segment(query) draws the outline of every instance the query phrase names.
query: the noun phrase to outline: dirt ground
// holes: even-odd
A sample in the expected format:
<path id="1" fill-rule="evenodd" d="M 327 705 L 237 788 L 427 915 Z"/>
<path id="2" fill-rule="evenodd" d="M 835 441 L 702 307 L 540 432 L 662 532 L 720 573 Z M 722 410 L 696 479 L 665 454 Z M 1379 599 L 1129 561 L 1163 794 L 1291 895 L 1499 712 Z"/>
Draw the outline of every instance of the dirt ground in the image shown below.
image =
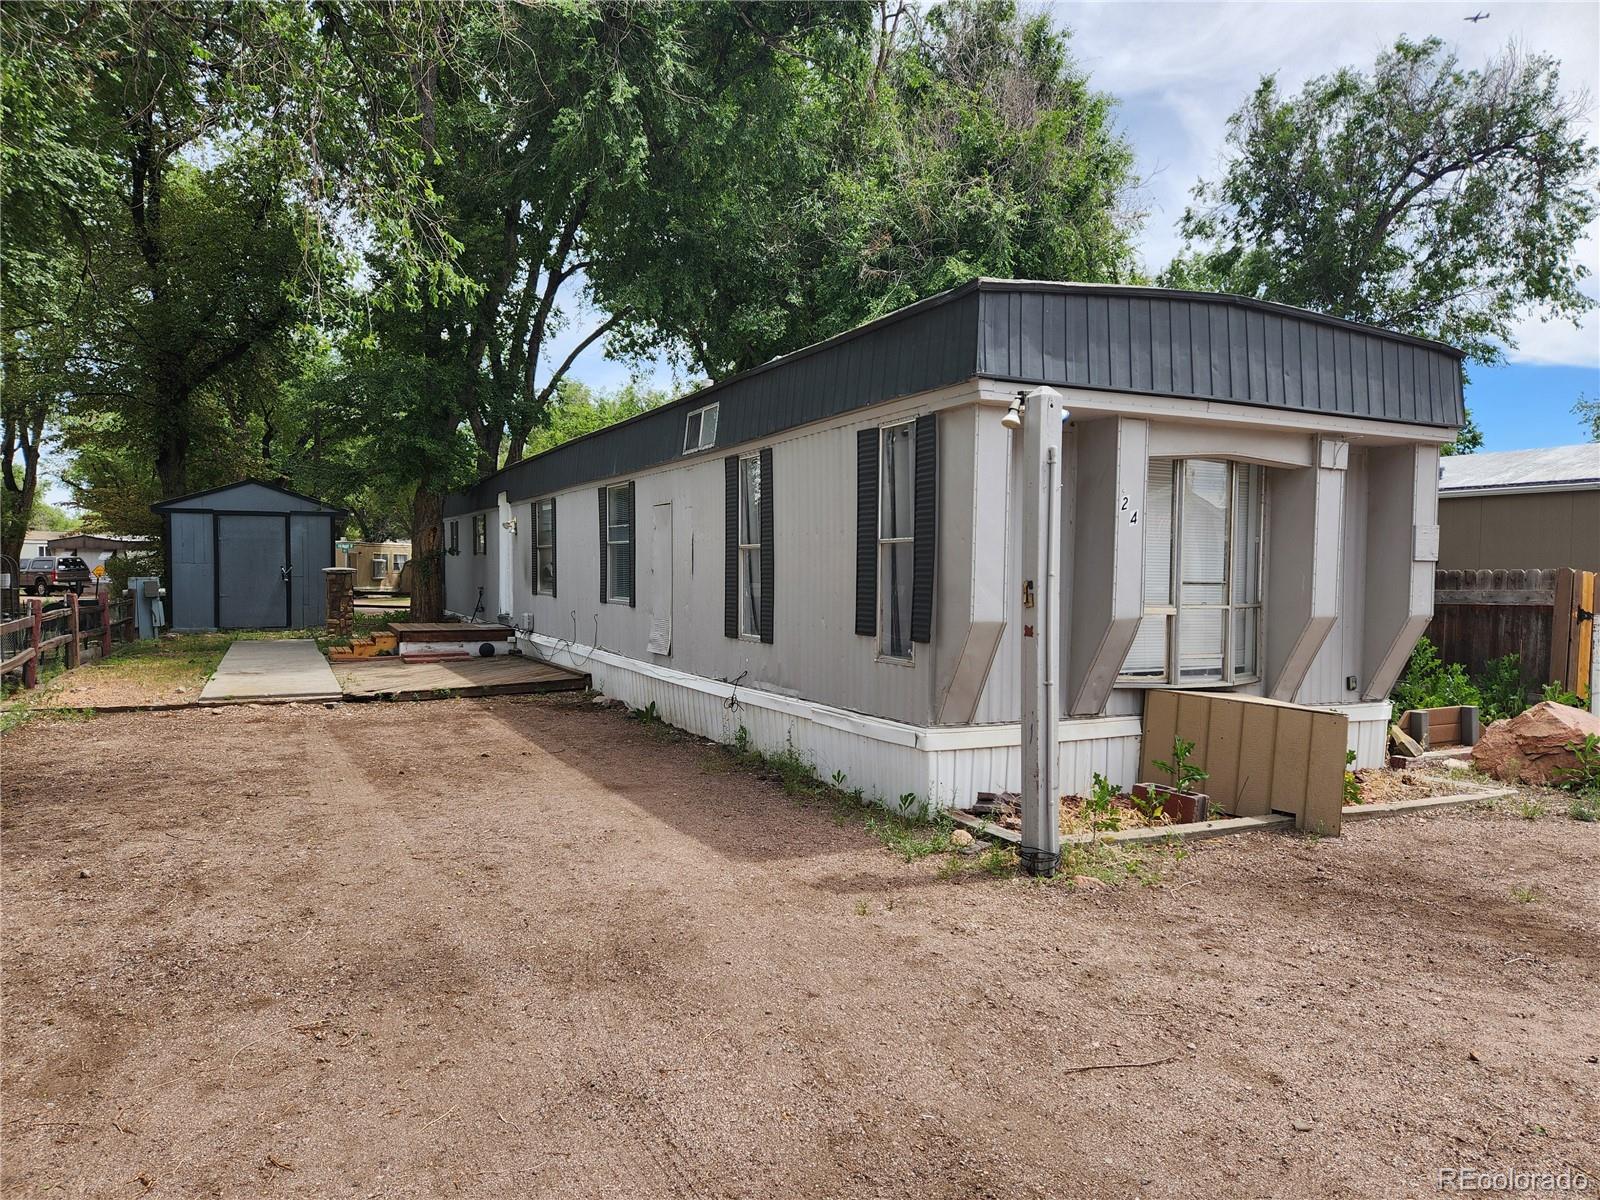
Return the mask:
<path id="1" fill-rule="evenodd" d="M 7 1196 L 1197 1197 L 1432 1196 L 1440 1167 L 1600 1172 L 1600 827 L 1486 810 L 1352 824 L 1338 840 L 1259 834 L 1198 845 L 1156 885 L 1080 888 L 940 873 L 940 857 L 907 863 L 824 807 L 795 802 L 694 740 L 674 741 L 573 697 L 130 714 L 27 725 L 4 740 L 4 1046 L 1 1191 Z"/>

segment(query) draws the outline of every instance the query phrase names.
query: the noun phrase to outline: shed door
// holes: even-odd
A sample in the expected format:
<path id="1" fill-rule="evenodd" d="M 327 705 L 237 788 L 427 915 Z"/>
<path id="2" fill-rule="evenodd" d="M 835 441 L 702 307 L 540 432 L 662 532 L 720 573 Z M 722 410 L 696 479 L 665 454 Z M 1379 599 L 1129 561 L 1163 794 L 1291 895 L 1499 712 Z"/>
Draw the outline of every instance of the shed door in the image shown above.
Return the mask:
<path id="1" fill-rule="evenodd" d="M 257 629 L 286 628 L 288 620 L 288 588 L 284 573 L 289 564 L 287 539 L 289 523 L 284 515 L 240 514 L 216 514 L 218 627 L 222 629 Z"/>
<path id="2" fill-rule="evenodd" d="M 323 568 L 334 566 L 332 518 L 320 513 L 293 513 L 290 517 L 291 541 L 290 550 L 293 628 L 317 628 L 325 623 L 325 579 Z"/>

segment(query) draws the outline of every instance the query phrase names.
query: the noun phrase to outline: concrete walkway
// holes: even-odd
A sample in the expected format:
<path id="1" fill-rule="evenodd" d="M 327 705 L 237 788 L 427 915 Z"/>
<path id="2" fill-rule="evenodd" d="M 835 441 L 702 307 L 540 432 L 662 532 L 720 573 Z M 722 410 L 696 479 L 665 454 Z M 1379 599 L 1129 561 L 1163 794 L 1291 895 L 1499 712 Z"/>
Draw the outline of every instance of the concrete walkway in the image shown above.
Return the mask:
<path id="1" fill-rule="evenodd" d="M 341 691 L 326 659 L 311 639 L 239 640 L 232 643 L 215 672 L 200 694 L 200 703 L 341 699 Z"/>

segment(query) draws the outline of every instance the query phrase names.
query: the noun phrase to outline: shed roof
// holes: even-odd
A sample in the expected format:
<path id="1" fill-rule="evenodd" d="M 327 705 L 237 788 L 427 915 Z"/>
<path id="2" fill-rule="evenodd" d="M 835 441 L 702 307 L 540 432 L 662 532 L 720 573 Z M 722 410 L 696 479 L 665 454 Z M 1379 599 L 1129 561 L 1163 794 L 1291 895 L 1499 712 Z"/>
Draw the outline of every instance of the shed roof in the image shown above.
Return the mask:
<path id="1" fill-rule="evenodd" d="M 685 410 L 715 401 L 720 404 L 716 446 L 735 445 L 873 404 L 978 378 L 1033 386 L 1049 384 L 1445 427 L 1458 427 L 1464 419 L 1458 351 L 1443 344 L 1246 297 L 1121 285 L 978 279 L 694 392 L 668 404 L 511 465 L 446 500 L 447 516 L 492 507 L 500 490 L 517 501 L 659 465 L 682 455 Z"/>
<path id="2" fill-rule="evenodd" d="M 1448 456 L 1441 459 L 1440 494 L 1498 491 L 1548 491 L 1590 487 L 1600 488 L 1600 444 L 1589 444 Z"/>
<path id="3" fill-rule="evenodd" d="M 273 499 L 276 511 L 319 511 L 342 515 L 345 511 L 313 497 L 307 496 L 277 484 L 250 477 L 235 482 L 164 500 L 150 506 L 151 512 L 160 513 L 183 509 L 203 511 L 221 506 L 231 508 L 237 506 L 224 504 L 230 493 L 246 493 L 258 489 L 277 494 Z M 295 504 L 283 504 L 282 500 L 293 500 Z"/>

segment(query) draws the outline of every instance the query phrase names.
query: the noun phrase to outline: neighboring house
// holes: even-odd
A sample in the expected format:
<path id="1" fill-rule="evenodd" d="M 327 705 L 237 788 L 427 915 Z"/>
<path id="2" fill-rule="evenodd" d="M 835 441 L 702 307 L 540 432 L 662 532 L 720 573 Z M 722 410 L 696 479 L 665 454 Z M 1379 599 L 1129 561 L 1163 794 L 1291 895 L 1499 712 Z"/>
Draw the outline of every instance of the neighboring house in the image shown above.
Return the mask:
<path id="1" fill-rule="evenodd" d="M 499 471 L 445 501 L 446 601 L 454 613 L 513 619 L 524 650 L 589 673 L 598 689 L 707 737 L 795 751 L 869 794 L 969 807 L 978 792 L 1020 787 L 1020 632 L 1035 633 L 1019 580 L 1019 439 L 1001 421 L 1016 396 L 1048 384 L 1064 395 L 1060 662 L 1060 777 L 1065 790 L 1085 792 L 1095 771 L 1127 786 L 1137 770 L 1144 695 L 1149 687 L 1230 689 L 1344 711 L 1360 766 L 1383 761 L 1391 686 L 1432 611 L 1438 451 L 1463 421 L 1459 352 L 1439 344 L 1248 299 L 1146 288 L 979 280 Z"/>
<path id="2" fill-rule="evenodd" d="M 1441 542 L 1439 568 L 1451 570 L 1557 568 L 1600 570 L 1600 443 L 1443 457 L 1439 485 Z"/>
<path id="3" fill-rule="evenodd" d="M 317 500 L 264 481 L 248 480 L 162 501 L 150 508 L 163 519 L 163 543 L 171 629 L 176 630 L 311 628 L 324 624 L 326 582 L 322 570 L 334 566 L 335 532 L 347 514 Z"/>
<path id="4" fill-rule="evenodd" d="M 351 542 L 349 550 L 341 551 L 341 565 L 355 569 L 356 573 L 354 586 L 358 591 L 367 590 L 398 592 L 407 590 L 401 582 L 402 571 L 411 558 L 411 544 L 408 540 L 387 542 Z"/>
<path id="5" fill-rule="evenodd" d="M 44 553 L 51 555 L 75 555 L 83 559 L 92 570 L 104 566 L 111 558 L 135 552 L 158 549 L 160 543 L 149 539 L 119 535 L 104 535 L 74 532 L 52 534 Z"/>
<path id="6" fill-rule="evenodd" d="M 36 530 L 30 529 L 25 532 L 21 550 L 21 557 L 25 559 L 33 557 L 43 556 L 49 553 L 48 546 L 52 538 L 57 538 L 63 536 L 60 530 Z"/>

